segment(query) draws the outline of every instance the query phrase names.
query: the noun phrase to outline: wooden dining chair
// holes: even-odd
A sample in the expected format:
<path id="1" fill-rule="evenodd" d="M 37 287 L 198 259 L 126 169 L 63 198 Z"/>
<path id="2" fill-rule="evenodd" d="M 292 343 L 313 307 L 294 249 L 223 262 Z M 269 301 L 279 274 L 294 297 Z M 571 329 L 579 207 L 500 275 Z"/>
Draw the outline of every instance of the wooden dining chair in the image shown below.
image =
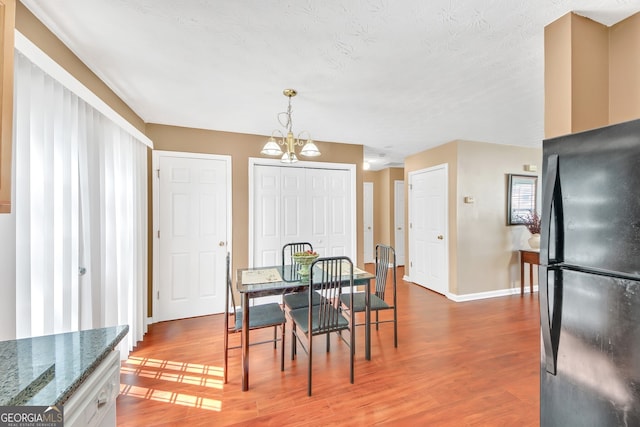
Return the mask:
<path id="1" fill-rule="evenodd" d="M 274 328 L 273 337 L 272 339 L 249 343 L 250 346 L 274 342 L 273 343 L 275 350 L 277 347 L 277 342 L 281 340 L 281 371 L 284 371 L 284 361 L 285 329 L 286 317 L 280 305 L 274 302 L 250 306 L 249 329 L 254 330 L 272 327 Z M 228 378 L 228 351 L 232 349 L 240 349 L 241 345 L 229 347 L 229 334 L 238 333 L 242 331 L 242 310 L 237 308 L 233 292 L 230 265 L 230 254 L 227 252 L 226 263 L 226 278 L 227 284 L 226 288 L 225 311 L 224 348 L 224 382 L 226 385 Z M 281 338 L 278 338 L 278 326 L 282 330 Z"/>
<path id="2" fill-rule="evenodd" d="M 312 263 L 310 275 L 310 284 L 325 297 L 315 305 L 312 298 L 313 293 L 308 294 L 307 306 L 289 312 L 292 322 L 292 340 L 296 340 L 305 351 L 308 357 L 308 396 L 312 396 L 312 377 L 313 337 L 320 335 L 328 335 L 334 331 L 347 344 L 350 354 L 350 382 L 354 384 L 354 351 L 355 345 L 354 312 L 352 311 L 349 318 L 345 317 L 340 308 L 341 295 L 353 295 L 353 262 L 346 256 L 319 258 Z M 327 353 L 329 350 L 329 339 L 327 339 Z M 296 351 L 291 356 L 293 360 L 296 356 Z M 346 330 L 350 332 L 347 334 L 341 333 Z"/>
<path id="3" fill-rule="evenodd" d="M 394 323 L 394 347 L 398 347 L 397 330 L 397 312 L 396 271 L 396 257 L 394 248 L 388 245 L 376 244 L 375 271 L 375 293 L 371 293 L 369 297 L 371 312 L 375 311 L 375 321 L 371 321 L 371 324 L 375 324 L 377 330 L 379 330 L 379 324 L 386 323 Z M 353 302 L 350 295 L 341 295 L 341 301 L 346 311 L 349 311 L 353 307 L 353 312 L 365 312 L 365 292 L 356 292 L 353 296 Z M 379 312 L 386 310 L 393 310 L 393 319 L 380 320 L 379 316 Z M 391 302 L 386 301 L 388 281 L 391 286 Z M 388 273 L 390 270 L 392 274 L 390 280 L 388 280 Z M 359 323 L 355 326 L 361 326 L 365 323 Z"/>

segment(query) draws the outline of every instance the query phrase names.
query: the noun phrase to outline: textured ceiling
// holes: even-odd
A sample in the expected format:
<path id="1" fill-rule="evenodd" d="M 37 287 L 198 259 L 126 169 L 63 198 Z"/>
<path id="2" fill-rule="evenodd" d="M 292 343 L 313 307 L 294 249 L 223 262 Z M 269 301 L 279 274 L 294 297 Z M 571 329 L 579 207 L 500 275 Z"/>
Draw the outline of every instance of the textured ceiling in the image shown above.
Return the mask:
<path id="1" fill-rule="evenodd" d="M 315 140 L 362 144 L 373 169 L 401 165 L 404 157 L 456 139 L 535 147 L 540 146 L 543 135 L 543 28 L 571 10 L 609 26 L 640 10 L 640 0 L 323 0 L 293 1 L 259 0 L 229 1 L 217 0 L 20 0 L 146 122 L 264 135 L 281 128 L 276 116 L 288 106 L 281 90 L 294 87 L 299 93 L 293 100 L 293 132 L 309 131 Z"/>

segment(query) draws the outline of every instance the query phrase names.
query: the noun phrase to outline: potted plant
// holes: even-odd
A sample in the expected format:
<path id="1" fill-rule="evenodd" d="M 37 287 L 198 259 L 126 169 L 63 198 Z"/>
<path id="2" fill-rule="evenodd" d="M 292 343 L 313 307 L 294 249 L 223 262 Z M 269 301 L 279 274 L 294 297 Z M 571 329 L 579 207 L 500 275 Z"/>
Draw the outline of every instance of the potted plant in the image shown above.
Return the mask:
<path id="1" fill-rule="evenodd" d="M 540 246 L 540 239 L 541 221 L 540 217 L 536 211 L 530 213 L 525 217 L 523 219 L 523 224 L 528 230 L 532 234 L 528 241 L 531 248 L 538 249 Z"/>

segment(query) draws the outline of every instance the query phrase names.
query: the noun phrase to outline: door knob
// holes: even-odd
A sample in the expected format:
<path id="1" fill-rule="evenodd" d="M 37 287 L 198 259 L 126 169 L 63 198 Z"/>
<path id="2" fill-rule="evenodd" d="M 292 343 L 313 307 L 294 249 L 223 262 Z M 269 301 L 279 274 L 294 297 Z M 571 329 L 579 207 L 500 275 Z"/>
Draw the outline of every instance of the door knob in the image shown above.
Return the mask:
<path id="1" fill-rule="evenodd" d="M 443 238 L 443 235 L 438 235 L 437 238 L 439 240 L 443 240 L 444 236 Z"/>
<path id="2" fill-rule="evenodd" d="M 225 242 L 224 241 L 220 241 L 219 244 L 220 247 L 225 246 Z"/>
<path id="3" fill-rule="evenodd" d="M 371 230 L 371 227 L 367 227 L 368 230 Z"/>

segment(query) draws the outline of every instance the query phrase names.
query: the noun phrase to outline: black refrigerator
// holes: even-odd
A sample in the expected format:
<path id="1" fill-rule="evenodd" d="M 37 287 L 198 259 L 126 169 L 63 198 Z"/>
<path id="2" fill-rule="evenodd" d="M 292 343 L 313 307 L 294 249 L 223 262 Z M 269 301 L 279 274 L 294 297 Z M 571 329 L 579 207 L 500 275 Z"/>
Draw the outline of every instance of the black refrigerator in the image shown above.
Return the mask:
<path id="1" fill-rule="evenodd" d="M 539 279 L 541 335 L 540 422 L 541 426 L 640 426 L 640 119 L 543 141 L 542 220 Z"/>

